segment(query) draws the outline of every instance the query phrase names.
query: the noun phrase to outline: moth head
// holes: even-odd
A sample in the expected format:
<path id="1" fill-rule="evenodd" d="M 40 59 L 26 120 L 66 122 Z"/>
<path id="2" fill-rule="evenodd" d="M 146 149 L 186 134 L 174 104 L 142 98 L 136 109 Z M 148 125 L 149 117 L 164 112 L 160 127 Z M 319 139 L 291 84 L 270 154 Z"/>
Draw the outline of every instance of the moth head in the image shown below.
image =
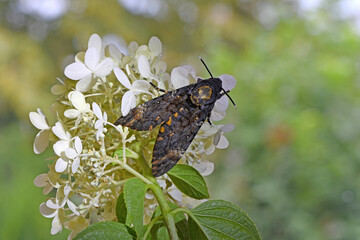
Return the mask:
<path id="1" fill-rule="evenodd" d="M 215 102 L 220 96 L 221 86 L 221 80 L 219 79 L 208 79 L 208 81 L 201 82 L 201 83 L 197 85 L 197 87 L 192 90 L 191 94 L 190 99 L 192 103 L 198 106 L 205 105 Z"/>

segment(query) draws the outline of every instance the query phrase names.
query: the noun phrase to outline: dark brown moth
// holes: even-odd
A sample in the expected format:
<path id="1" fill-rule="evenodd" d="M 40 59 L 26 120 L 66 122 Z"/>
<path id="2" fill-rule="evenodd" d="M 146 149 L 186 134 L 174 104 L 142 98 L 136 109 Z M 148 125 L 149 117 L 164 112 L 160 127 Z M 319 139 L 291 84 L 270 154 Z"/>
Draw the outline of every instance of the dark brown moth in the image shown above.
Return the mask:
<path id="1" fill-rule="evenodd" d="M 198 79 L 196 83 L 188 85 L 173 91 L 166 91 L 158 88 L 152 84 L 152 86 L 161 91 L 166 93 L 144 103 L 130 110 L 128 114 L 116 120 L 115 125 L 122 125 L 138 131 L 147 131 L 151 130 L 161 124 L 153 151 L 152 166 L 152 170 L 153 176 L 158 177 L 168 172 L 179 160 L 186 151 L 206 119 L 210 122 L 209 118 L 216 101 L 225 94 L 229 97 L 236 108 L 236 105 L 227 93 L 222 86 L 222 81 L 218 78 L 214 78 L 201 58 L 200 58 L 211 76 L 209 79 Z"/>

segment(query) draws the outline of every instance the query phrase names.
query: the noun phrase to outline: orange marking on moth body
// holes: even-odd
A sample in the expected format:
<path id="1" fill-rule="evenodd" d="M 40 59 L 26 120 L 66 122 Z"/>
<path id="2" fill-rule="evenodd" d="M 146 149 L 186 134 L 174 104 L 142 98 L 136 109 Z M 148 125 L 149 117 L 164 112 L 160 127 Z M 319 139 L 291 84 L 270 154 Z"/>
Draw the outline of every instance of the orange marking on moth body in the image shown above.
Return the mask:
<path id="1" fill-rule="evenodd" d="M 149 128 L 149 130 L 152 130 L 153 128 L 152 124 Z"/>
<path id="2" fill-rule="evenodd" d="M 169 120 L 165 123 L 170 126 L 172 121 L 171 117 L 169 117 Z"/>
<path id="3" fill-rule="evenodd" d="M 170 137 L 174 135 L 176 133 L 172 132 L 174 133 L 169 134 Z"/>
<path id="4" fill-rule="evenodd" d="M 164 133 L 165 132 L 165 128 L 162 126 L 160 129 L 160 133 Z"/>
<path id="5" fill-rule="evenodd" d="M 184 111 L 184 108 L 182 107 L 178 110 L 180 111 Z"/>
<path id="6" fill-rule="evenodd" d="M 159 116 L 154 120 L 157 121 L 160 119 L 160 116 Z"/>
<path id="7" fill-rule="evenodd" d="M 178 112 L 177 112 L 172 115 L 176 118 L 178 117 Z"/>
<path id="8" fill-rule="evenodd" d="M 158 136 L 157 141 L 161 141 L 165 139 L 161 137 L 159 137 Z"/>

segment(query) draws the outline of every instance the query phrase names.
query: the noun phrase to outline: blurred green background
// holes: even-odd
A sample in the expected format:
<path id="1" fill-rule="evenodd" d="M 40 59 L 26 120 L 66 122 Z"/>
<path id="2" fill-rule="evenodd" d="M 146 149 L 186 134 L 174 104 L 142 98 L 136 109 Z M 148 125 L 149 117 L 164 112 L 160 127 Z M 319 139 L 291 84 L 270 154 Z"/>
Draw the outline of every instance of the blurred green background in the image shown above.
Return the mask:
<path id="1" fill-rule="evenodd" d="M 52 155 L 50 150 L 38 156 L 33 153 L 32 145 L 36 130 L 29 122 L 28 113 L 40 107 L 49 118 L 50 123 L 55 122 L 49 106 L 56 100 L 49 92 L 57 77 L 64 78 L 63 69 L 73 58 L 73 54 L 86 48 L 89 36 L 94 33 L 113 39 L 115 34 L 126 44 L 133 40 L 145 45 L 152 35 L 160 37 L 165 49 L 164 58 L 170 68 L 183 64 L 193 64 L 201 76 L 209 77 L 196 56 L 201 55 L 206 61 L 214 75 L 231 74 L 237 79 L 237 86 L 230 94 L 239 107 L 236 111 L 231 105 L 223 122 L 236 124 L 235 130 L 227 134 L 230 144 L 228 150 L 217 150 L 209 159 L 215 162 L 215 171 L 207 180 L 212 198 L 231 201 L 247 211 L 258 227 L 264 239 L 330 239 L 335 240 L 360 239 L 360 160 L 360 1 L 356 0 L 232 0 L 224 1 L 202 0 L 110 0 L 106 1 L 90 0 L 1 0 L 0 6 L 0 239 L 67 239 L 68 231 L 64 229 L 61 235 L 50 236 L 51 220 L 39 215 L 38 206 L 47 199 L 32 182 L 37 175 L 47 171 L 45 159 Z"/>

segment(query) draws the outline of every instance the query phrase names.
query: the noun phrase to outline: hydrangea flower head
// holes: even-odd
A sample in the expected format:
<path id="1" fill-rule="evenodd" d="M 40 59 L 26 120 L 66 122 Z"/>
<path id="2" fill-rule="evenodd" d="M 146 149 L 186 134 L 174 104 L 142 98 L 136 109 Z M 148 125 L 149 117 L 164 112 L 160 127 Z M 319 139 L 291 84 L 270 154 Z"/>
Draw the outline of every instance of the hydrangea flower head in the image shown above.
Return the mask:
<path id="1" fill-rule="evenodd" d="M 49 125 L 45 116 L 40 109 L 29 114 L 31 123 L 41 131 L 35 136 L 34 151 L 37 155 L 44 151 L 51 140 L 54 153 L 54 161 L 48 165 L 49 171 L 35 178 L 34 185 L 44 188 L 44 195 L 56 190 L 56 198 L 51 198 L 40 205 L 40 211 L 43 216 L 53 219 L 50 234 L 56 234 L 64 227 L 71 230 L 70 239 L 93 222 L 115 220 L 116 216 L 114 209 L 118 197 L 123 190 L 125 180 L 132 177 L 128 169 L 142 173 L 142 169 L 136 160 L 141 157 L 150 165 L 153 147 L 156 139 L 157 131 L 139 132 L 120 126 L 114 126 L 113 122 L 121 116 L 127 115 L 132 108 L 162 94 L 149 83 L 169 91 L 196 82 L 196 71 L 190 66 L 177 67 L 168 72 L 166 63 L 162 61 L 163 48 L 160 40 L 156 37 L 152 37 L 147 45 L 139 45 L 132 41 L 128 47 L 128 55 L 123 55 L 115 45 L 106 45 L 96 33 L 89 38 L 87 51 L 76 54 L 74 62 L 67 66 L 64 73 L 68 79 L 62 80 L 51 89 L 58 97 L 55 110 L 57 120 L 53 125 Z M 233 127 L 228 125 L 212 125 L 205 123 L 180 162 L 193 166 L 204 176 L 211 174 L 214 169 L 214 164 L 206 160 L 206 155 L 211 153 L 216 148 L 227 148 L 228 142 L 222 133 L 231 131 Z M 169 201 L 175 202 L 179 205 L 196 205 L 202 201 L 191 200 L 180 192 L 166 174 L 156 179 L 158 183 L 167 195 Z M 210 118 L 215 121 L 222 119 L 228 106 L 228 98 L 222 97 L 216 103 Z M 145 198 L 145 221 L 149 221 L 157 203 L 150 191 Z M 224 90 L 230 90 L 235 86 L 236 80 L 231 75 L 221 75 Z"/>

